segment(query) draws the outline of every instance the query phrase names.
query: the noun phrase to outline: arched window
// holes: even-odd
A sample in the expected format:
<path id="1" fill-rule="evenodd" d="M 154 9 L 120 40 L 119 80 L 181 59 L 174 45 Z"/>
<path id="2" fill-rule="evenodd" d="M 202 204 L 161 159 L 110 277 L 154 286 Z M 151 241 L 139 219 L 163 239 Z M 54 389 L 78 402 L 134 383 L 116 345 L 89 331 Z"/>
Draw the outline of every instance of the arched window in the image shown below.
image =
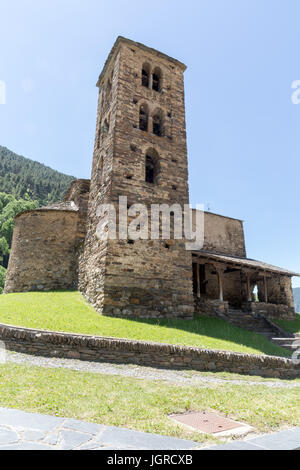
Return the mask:
<path id="1" fill-rule="evenodd" d="M 159 156 L 155 149 L 148 149 L 146 153 L 145 162 L 145 182 L 153 184 L 157 184 L 158 180 L 159 172 Z"/>
<path id="2" fill-rule="evenodd" d="M 98 183 L 101 185 L 103 184 L 104 177 L 103 166 L 103 156 L 100 156 L 98 160 L 97 168 L 96 172 L 97 178 Z"/>
<path id="3" fill-rule="evenodd" d="M 157 135 L 158 136 L 163 136 L 163 115 L 161 111 L 159 110 L 157 110 L 154 114 L 152 118 L 153 128 L 153 134 Z"/>
<path id="4" fill-rule="evenodd" d="M 102 129 L 103 133 L 108 133 L 109 131 L 109 123 L 107 119 L 106 118 L 103 124 Z"/>
<path id="5" fill-rule="evenodd" d="M 161 71 L 159 68 L 155 68 L 153 73 L 152 76 L 152 86 L 153 90 L 160 92 L 161 90 Z"/>
<path id="6" fill-rule="evenodd" d="M 149 64 L 143 64 L 142 71 L 142 86 L 149 88 L 149 84 L 150 80 L 149 81 L 150 75 L 150 68 Z"/>
<path id="7" fill-rule="evenodd" d="M 148 131 L 148 124 L 149 110 L 147 105 L 146 104 L 142 104 L 140 107 L 139 116 L 139 129 L 143 131 Z"/>
<path id="8" fill-rule="evenodd" d="M 107 90 L 108 96 L 111 92 L 112 86 L 111 84 L 111 80 L 109 79 L 107 83 Z"/>
<path id="9" fill-rule="evenodd" d="M 98 150 L 100 148 L 101 136 L 101 126 L 99 126 L 97 141 L 97 146 Z"/>

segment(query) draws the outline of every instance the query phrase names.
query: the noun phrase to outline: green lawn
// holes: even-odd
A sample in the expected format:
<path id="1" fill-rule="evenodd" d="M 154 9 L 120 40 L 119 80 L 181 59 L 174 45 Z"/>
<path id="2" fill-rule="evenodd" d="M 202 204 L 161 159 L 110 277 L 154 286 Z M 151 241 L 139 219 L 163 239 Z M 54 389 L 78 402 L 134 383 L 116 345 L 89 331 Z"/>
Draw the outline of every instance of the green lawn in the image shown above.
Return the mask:
<path id="1" fill-rule="evenodd" d="M 0 406 L 21 409 L 25 411 L 79 419 L 109 425 L 118 426 L 153 433 L 193 439 L 200 442 L 208 442 L 208 436 L 190 431 L 173 423 L 169 418 L 169 414 L 191 411 L 212 410 L 251 425 L 259 432 L 275 431 L 281 428 L 299 426 L 300 422 L 299 389 L 271 388 L 261 385 L 210 384 L 203 386 L 178 386 L 164 382 L 137 379 L 60 369 L 50 369 L 6 363 L 0 366 Z"/>
<path id="2" fill-rule="evenodd" d="M 192 321 L 180 320 L 139 320 L 121 319 L 101 316 L 85 302 L 82 296 L 77 292 L 52 292 L 48 293 L 29 293 L 0 295 L 0 322 L 32 328 L 70 332 L 160 342 L 239 352 L 261 354 L 271 354 L 283 356 L 289 356 L 290 352 L 270 342 L 262 336 L 233 326 L 223 320 L 215 318 L 198 318 Z"/>
<path id="3" fill-rule="evenodd" d="M 300 333 L 300 314 L 297 314 L 296 319 L 292 321 L 286 320 L 279 320 L 273 321 L 286 331 L 292 333 Z"/>

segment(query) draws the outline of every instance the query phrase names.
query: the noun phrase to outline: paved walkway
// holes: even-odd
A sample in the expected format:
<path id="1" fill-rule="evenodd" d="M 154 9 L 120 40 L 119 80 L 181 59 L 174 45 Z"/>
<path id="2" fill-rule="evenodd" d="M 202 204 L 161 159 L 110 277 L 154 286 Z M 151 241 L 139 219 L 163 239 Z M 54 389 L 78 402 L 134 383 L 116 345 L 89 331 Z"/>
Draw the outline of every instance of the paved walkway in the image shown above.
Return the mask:
<path id="1" fill-rule="evenodd" d="M 235 441 L 224 445 L 214 446 L 205 449 L 208 450 L 300 450 L 300 428 L 296 428 L 289 430 L 280 432 L 261 436 L 247 440 L 243 441 Z"/>
<path id="2" fill-rule="evenodd" d="M 114 427 L 105 426 L 72 419 L 67 419 L 44 415 L 28 413 L 13 409 L 0 408 L 0 450 L 191 450 L 199 448 L 199 443 L 191 441 L 140 432 Z M 202 450 L 293 450 L 300 449 L 300 427 L 294 429 L 257 437 L 243 441 L 236 441 L 223 445 L 208 447 Z"/>
<path id="3" fill-rule="evenodd" d="M 0 408 L 0 450 L 187 450 L 199 447 L 199 443 L 191 441 L 134 431 L 115 427 L 111 427 L 70 419 L 59 418 L 45 415 L 28 413 L 13 409 Z"/>
<path id="4" fill-rule="evenodd" d="M 210 375 L 197 371 L 186 371 L 166 369 L 127 364 L 99 363 L 79 360 L 58 358 L 51 358 L 29 355 L 6 351 L 7 361 L 20 364 L 33 365 L 48 368 L 63 368 L 86 372 L 97 373 L 152 380 L 163 380 L 180 386 L 189 385 L 206 386 L 210 384 L 223 384 L 227 383 L 239 385 L 254 385 L 252 386 L 262 385 L 272 388 L 291 388 L 300 387 L 300 380 L 289 381 L 277 380 L 252 380 L 247 378 L 237 379 L 224 379 L 219 376 Z"/>

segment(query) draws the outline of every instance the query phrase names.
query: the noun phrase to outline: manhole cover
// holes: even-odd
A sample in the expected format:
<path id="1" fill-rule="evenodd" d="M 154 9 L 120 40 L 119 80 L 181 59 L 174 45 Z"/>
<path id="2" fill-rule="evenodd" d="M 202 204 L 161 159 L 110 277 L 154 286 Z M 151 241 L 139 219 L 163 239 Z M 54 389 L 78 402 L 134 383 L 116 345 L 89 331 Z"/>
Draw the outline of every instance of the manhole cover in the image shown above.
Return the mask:
<path id="1" fill-rule="evenodd" d="M 227 418 L 225 418 L 214 413 L 205 411 L 203 412 L 198 412 L 182 414 L 174 415 L 171 416 L 172 419 L 180 423 L 200 431 L 204 433 L 211 434 L 221 433 L 242 427 L 242 424 Z"/>

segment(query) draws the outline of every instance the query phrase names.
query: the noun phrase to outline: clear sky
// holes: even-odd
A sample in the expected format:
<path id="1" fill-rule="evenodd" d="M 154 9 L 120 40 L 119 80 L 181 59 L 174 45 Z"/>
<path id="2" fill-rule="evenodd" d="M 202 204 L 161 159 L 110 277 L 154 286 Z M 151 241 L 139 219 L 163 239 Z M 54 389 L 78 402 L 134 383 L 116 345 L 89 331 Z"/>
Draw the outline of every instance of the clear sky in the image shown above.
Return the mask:
<path id="1" fill-rule="evenodd" d="M 191 204 L 204 203 L 213 212 L 244 219 L 248 256 L 300 272 L 299 240 L 300 236 L 299 199 L 300 167 L 300 106 L 291 103 L 292 82 L 300 79 L 299 45 L 300 41 L 300 1 L 295 0 L 152 0 L 147 2 L 136 0 L 0 0 L 0 80 L 6 83 L 7 103 L 0 106 L 0 144 L 18 153 L 71 175 L 88 178 L 90 174 L 96 114 L 97 92 L 95 84 L 107 56 L 117 36 L 122 35 L 162 51 L 184 62 L 188 67 L 185 77 L 190 184 Z M 294 284 L 300 287 L 300 279 Z"/>

